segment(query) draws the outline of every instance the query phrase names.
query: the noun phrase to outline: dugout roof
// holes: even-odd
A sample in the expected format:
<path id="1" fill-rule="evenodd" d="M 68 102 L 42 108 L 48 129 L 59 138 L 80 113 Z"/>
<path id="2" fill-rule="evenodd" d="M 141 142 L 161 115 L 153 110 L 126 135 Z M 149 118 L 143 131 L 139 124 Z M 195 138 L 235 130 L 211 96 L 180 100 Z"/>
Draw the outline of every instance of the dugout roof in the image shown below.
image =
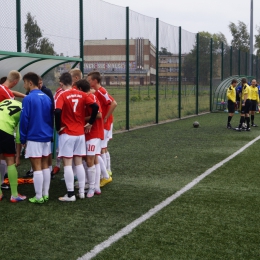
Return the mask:
<path id="1" fill-rule="evenodd" d="M 12 52 L 0 51 L 0 78 L 6 76 L 12 70 L 16 70 L 20 72 L 22 76 L 28 72 L 32 72 L 36 73 L 41 76 L 43 76 L 52 69 L 62 64 L 67 63 L 72 63 L 72 69 L 83 59 L 79 58 L 74 58 L 68 57 L 56 56 L 37 54 L 26 53 Z"/>
<path id="2" fill-rule="evenodd" d="M 223 80 L 218 86 L 215 91 L 213 99 L 214 106 L 213 110 L 224 110 L 222 109 L 226 107 L 227 98 L 226 95 L 228 87 L 230 87 L 231 83 L 232 80 L 235 79 L 238 81 L 238 87 L 241 83 L 242 78 L 248 78 L 246 79 L 250 82 L 254 77 L 253 76 L 239 75 L 233 75 Z"/>

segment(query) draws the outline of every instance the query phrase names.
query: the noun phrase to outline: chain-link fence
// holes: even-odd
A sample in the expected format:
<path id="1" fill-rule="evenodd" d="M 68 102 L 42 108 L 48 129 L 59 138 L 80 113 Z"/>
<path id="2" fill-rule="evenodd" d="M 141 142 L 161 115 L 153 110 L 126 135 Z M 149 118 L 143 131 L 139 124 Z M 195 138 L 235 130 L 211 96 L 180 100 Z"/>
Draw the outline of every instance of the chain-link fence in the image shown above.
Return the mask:
<path id="1" fill-rule="evenodd" d="M 145 16 L 126 8 L 118 6 L 99 0 L 37 0 L 2 0 L 5 12 L 2 12 L 0 19 L 0 30 L 3 41 L 0 41 L 0 50 L 10 52 L 25 52 L 74 57 L 82 57 L 82 62 L 79 67 L 83 70 L 85 77 L 90 71 L 99 70 L 102 76 L 102 83 L 117 102 L 118 106 L 115 112 L 115 130 L 127 129 L 142 125 L 156 123 L 163 121 L 212 111 L 214 93 L 221 81 L 233 75 L 248 75 L 260 78 L 258 57 L 253 56 L 249 67 L 250 54 L 225 44 L 215 39 L 211 39 L 211 35 L 203 32 L 199 34 L 189 32 L 182 28 L 167 24 L 157 19 Z M 60 73 L 71 70 L 71 64 L 67 63 L 55 68 L 44 76 L 45 83 L 54 90 L 57 86 L 57 78 Z"/>

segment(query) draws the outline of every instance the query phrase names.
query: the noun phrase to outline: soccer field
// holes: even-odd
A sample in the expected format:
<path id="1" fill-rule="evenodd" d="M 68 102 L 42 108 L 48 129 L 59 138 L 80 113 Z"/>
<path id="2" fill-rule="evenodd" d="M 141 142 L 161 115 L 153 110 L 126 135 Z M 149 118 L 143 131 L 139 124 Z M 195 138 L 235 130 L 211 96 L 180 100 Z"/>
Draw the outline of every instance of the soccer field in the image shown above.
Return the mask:
<path id="1" fill-rule="evenodd" d="M 41 205 L 31 204 L 27 201 L 12 205 L 7 199 L 0 202 L 1 208 L 2 238 L 0 244 L 0 259 L 76 259 L 82 256 L 129 224 L 172 195 L 210 168 L 223 160 L 260 135 L 260 128 L 255 128 L 250 132 L 238 132 L 226 129 L 227 113 L 214 113 L 115 135 L 109 145 L 112 160 L 113 182 L 102 188 L 102 194 L 91 199 L 79 200 L 73 203 L 62 203 L 56 198 L 66 193 L 65 185 L 61 173 L 52 181 L 49 202 Z M 251 146 L 208 176 L 196 185 L 148 220 L 140 225 L 131 233 L 97 255 L 95 259 L 260 259 L 259 239 L 260 221 L 260 212 L 258 152 L 259 140 Z M 27 184 L 19 187 L 21 193 L 30 196 L 34 195 L 33 185 Z M 29 168 L 29 161 L 23 161 L 23 165 L 19 167 L 19 174 L 23 175 Z M 196 129 L 191 126 L 194 121 L 200 121 L 200 127 Z M 235 115 L 232 126 L 239 121 L 239 116 Z M 256 115 L 256 123 L 260 121 L 260 116 Z M 4 192 L 6 198 L 10 196 L 10 192 Z"/>

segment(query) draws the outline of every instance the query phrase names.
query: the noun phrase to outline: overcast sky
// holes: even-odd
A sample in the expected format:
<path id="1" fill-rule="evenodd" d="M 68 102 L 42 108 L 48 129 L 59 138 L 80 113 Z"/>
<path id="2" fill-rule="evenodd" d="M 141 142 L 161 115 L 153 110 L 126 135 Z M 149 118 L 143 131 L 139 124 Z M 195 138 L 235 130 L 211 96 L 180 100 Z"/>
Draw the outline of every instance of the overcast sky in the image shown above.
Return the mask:
<path id="1" fill-rule="evenodd" d="M 141 37 L 149 40 L 156 46 L 156 18 L 160 18 L 160 24 L 159 47 L 165 47 L 170 51 L 174 53 L 178 53 L 178 27 L 181 26 L 183 30 L 182 35 L 182 52 L 187 53 L 192 49 L 195 43 L 196 33 L 200 31 L 209 31 L 211 34 L 221 32 L 226 36 L 229 46 L 232 38 L 228 28 L 229 23 L 233 22 L 237 24 L 239 20 L 243 21 L 250 30 L 250 6 L 251 0 L 139 0 L 84 0 L 83 3 L 84 22 L 83 26 L 84 32 L 84 40 L 126 39 L 126 6 L 130 7 L 130 38 L 136 38 Z M 25 52 L 25 40 L 24 25 L 27 20 L 26 16 L 29 11 L 32 15 L 40 28 L 44 37 L 47 37 L 54 45 L 55 52 L 59 54 L 62 53 L 67 56 L 79 56 L 79 1 L 75 0 L 23 0 L 21 3 L 22 51 Z M 16 51 L 16 0 L 0 0 L 0 3 L 5 7 L 5 11 L 0 14 L 0 35 L 2 35 L 4 40 L 0 41 L 0 50 L 11 51 Z M 254 0 L 254 34 L 256 34 L 256 25 L 260 26 L 260 10 L 260 0 Z"/>
<path id="2" fill-rule="evenodd" d="M 157 1 L 145 0 L 106 0 L 106 2 L 124 7 L 128 6 L 132 10 L 151 17 L 157 18 L 166 23 L 176 26 L 180 26 L 184 29 L 191 32 L 196 33 L 199 31 L 207 31 L 211 33 L 216 33 L 221 32 L 226 35 L 229 45 L 232 38 L 228 28 L 229 23 L 233 22 L 237 24 L 238 20 L 242 21 L 248 26 L 248 30 L 250 30 L 250 6 L 251 0 L 161 0 Z M 254 0 L 254 34 L 256 34 L 256 25 L 260 26 L 260 0 Z"/>

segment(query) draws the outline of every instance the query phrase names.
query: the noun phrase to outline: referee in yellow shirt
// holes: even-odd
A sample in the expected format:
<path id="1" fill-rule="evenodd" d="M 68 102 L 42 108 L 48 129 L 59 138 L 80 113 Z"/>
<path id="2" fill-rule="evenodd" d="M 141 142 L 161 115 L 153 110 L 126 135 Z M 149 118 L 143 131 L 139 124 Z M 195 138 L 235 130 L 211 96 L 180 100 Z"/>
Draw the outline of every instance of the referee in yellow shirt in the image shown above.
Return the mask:
<path id="1" fill-rule="evenodd" d="M 241 131 L 242 129 L 242 125 L 246 120 L 247 126 L 246 131 L 250 131 L 250 122 L 249 113 L 251 105 L 251 90 L 248 84 L 247 85 L 247 80 L 246 78 L 242 78 L 241 82 L 242 84 L 242 92 L 241 103 L 242 101 L 241 110 L 241 114 L 239 126 L 234 130 Z"/>
<path id="2" fill-rule="evenodd" d="M 227 90 L 228 108 L 228 118 L 227 127 L 228 129 L 232 129 L 231 123 L 230 123 L 234 114 L 235 110 L 236 98 L 236 89 L 235 89 L 237 85 L 237 80 L 235 79 L 233 79 L 230 86 Z"/>
<path id="3" fill-rule="evenodd" d="M 254 122 L 254 118 L 255 112 L 259 102 L 259 97 L 258 92 L 257 83 L 255 79 L 254 78 L 251 82 L 250 91 L 251 89 L 251 106 L 250 110 L 251 120 L 251 126 L 253 127 L 257 127 L 256 123 L 255 125 Z"/>

